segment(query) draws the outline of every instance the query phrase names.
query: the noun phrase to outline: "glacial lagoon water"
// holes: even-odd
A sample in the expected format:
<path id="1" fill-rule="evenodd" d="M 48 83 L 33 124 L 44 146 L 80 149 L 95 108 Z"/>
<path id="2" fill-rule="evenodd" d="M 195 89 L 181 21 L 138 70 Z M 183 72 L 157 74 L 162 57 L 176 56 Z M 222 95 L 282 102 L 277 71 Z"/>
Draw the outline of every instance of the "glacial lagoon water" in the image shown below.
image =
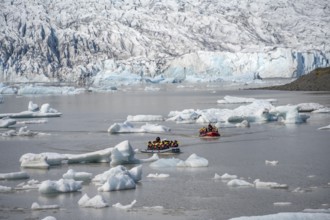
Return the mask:
<path id="1" fill-rule="evenodd" d="M 25 153 L 35 153 L 50 152 L 80 154 L 112 147 L 124 140 L 129 140 L 133 148 L 144 149 L 148 140 L 152 140 L 158 136 L 179 141 L 183 154 L 162 157 L 175 157 L 184 160 L 194 153 L 209 160 L 209 166 L 202 168 L 151 168 L 148 163 L 143 164 L 143 178 L 134 190 L 107 192 L 99 192 L 93 183 L 85 183 L 81 192 L 47 195 L 42 195 L 36 190 L 21 190 L 9 193 L 0 193 L 0 219 L 41 219 L 47 216 L 53 216 L 59 219 L 214 219 L 229 219 L 234 217 L 263 215 L 284 212 L 300 212 L 305 209 L 330 209 L 330 145 L 329 130 L 317 129 L 330 124 L 330 114 L 313 114 L 305 124 L 283 124 L 276 122 L 261 124 L 251 124 L 251 128 L 224 128 L 220 130 L 222 137 L 214 140 L 203 140 L 198 137 L 198 130 L 201 125 L 195 124 L 177 124 L 173 122 L 157 122 L 171 128 L 171 132 L 164 134 L 119 134 L 115 135 L 107 133 L 109 126 L 116 122 L 124 122 L 128 115 L 150 114 L 167 116 L 170 111 L 187 109 L 234 108 L 240 105 L 220 105 L 215 102 L 227 95 L 265 99 L 274 98 L 279 101 L 273 105 L 281 105 L 314 102 L 330 107 L 330 93 L 244 90 L 222 90 L 216 86 L 196 86 L 178 87 L 174 85 L 159 86 L 159 90 L 145 91 L 143 87 L 136 87 L 111 93 L 91 93 L 68 96 L 5 96 L 4 103 L 0 104 L 0 113 L 26 111 L 29 100 L 39 104 L 47 103 L 64 114 L 58 118 L 49 118 L 47 123 L 27 125 L 30 130 L 45 133 L 34 137 L 0 137 L 0 173 L 25 171 L 30 175 L 30 179 L 43 180 L 59 180 L 68 169 L 99 174 L 109 169 L 110 164 L 65 164 L 45 170 L 39 169 L 21 169 L 19 159 Z M 216 173 L 220 175 L 228 173 L 252 182 L 257 179 L 289 185 L 289 189 L 265 189 L 228 187 L 224 181 L 212 179 Z M 82 208 L 76 203 L 86 193 L 91 197 L 100 194 L 109 203 L 109 207 L 101 209 Z M 32 211 L 31 206 L 34 201 L 44 205 L 58 204 L 60 209 Z M 133 209 L 126 211 L 111 207 L 114 203 L 129 204 L 134 200 L 138 200 Z M 162 173 L 169 174 L 169 178 L 157 179 L 145 177 L 151 173 Z M 0 185 L 15 187 L 24 180 L 0 181 Z M 279 160 L 278 166 L 266 166 L 265 160 Z M 143 159 L 152 156 L 138 153 L 135 158 Z M 277 202 L 283 202 L 290 205 L 274 206 Z M 160 205 L 163 209 L 152 209 Z M 24 125 L 15 125 L 15 129 Z M 300 192 L 294 192 L 299 186 Z"/>

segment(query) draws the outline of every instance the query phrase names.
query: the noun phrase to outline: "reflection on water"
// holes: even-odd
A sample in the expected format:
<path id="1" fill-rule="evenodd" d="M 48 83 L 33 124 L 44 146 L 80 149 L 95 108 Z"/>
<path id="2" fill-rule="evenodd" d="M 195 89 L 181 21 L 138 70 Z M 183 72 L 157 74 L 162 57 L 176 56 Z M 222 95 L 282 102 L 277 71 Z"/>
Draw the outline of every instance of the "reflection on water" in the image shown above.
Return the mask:
<path id="1" fill-rule="evenodd" d="M 328 131 L 320 131 L 316 128 L 329 125 L 330 114 L 312 115 L 306 124 L 284 125 L 280 123 L 252 124 L 250 128 L 225 128 L 220 130 L 221 138 L 213 140 L 205 140 L 198 137 L 199 124 L 177 124 L 173 122 L 160 122 L 171 129 L 171 133 L 162 135 L 165 139 L 178 139 L 183 153 L 171 156 L 184 160 L 194 153 L 209 160 L 209 168 L 172 168 L 154 169 L 143 163 L 143 177 L 136 189 L 116 192 L 99 192 L 93 183 L 85 184 L 81 192 L 49 196 L 41 195 L 35 190 L 12 193 L 0 194 L 2 216 L 7 219 L 42 218 L 48 215 L 54 216 L 58 219 L 89 219 L 93 218 L 100 219 L 108 218 L 115 219 L 169 219 L 227 219 L 233 217 L 266 214 L 291 211 L 300 211 L 306 208 L 323 208 L 322 204 L 330 204 L 328 183 L 330 182 L 329 141 Z M 148 140 L 154 139 L 160 134 L 128 134 L 110 135 L 106 131 L 112 123 L 125 121 L 128 115 L 151 114 L 167 116 L 170 111 L 187 109 L 230 108 L 230 106 L 220 106 L 215 102 L 227 95 L 260 98 L 275 98 L 279 101 L 273 105 L 296 104 L 306 102 L 315 102 L 330 106 L 330 94 L 326 93 L 289 92 L 248 90 L 224 91 L 211 86 L 207 90 L 200 88 L 179 89 L 170 85 L 152 93 L 143 90 L 100 94 L 91 93 L 73 96 L 5 97 L 5 103 L 0 104 L 0 113 L 19 112 L 27 109 L 28 101 L 40 104 L 47 103 L 64 114 L 61 118 L 50 118 L 46 124 L 32 124 L 27 126 L 31 130 L 49 133 L 51 135 L 34 137 L 0 138 L 0 173 L 15 172 L 21 170 L 19 160 L 20 156 L 28 152 L 37 153 L 46 152 L 69 153 L 83 153 L 112 147 L 124 140 L 129 140 L 133 147 L 141 150 L 145 148 Z M 109 164 L 64 164 L 47 170 L 23 169 L 30 174 L 30 179 L 43 180 L 58 180 L 69 169 L 91 173 L 96 175 L 110 169 Z M 256 179 L 281 183 L 290 185 L 288 190 L 261 190 L 253 188 L 238 188 L 228 187 L 225 182 L 212 180 L 216 172 L 220 175 L 225 173 L 234 174 L 251 183 Z M 103 209 L 92 209 L 80 208 L 76 202 L 86 193 L 91 197 L 100 194 L 109 203 L 110 207 Z M 30 211 L 33 202 L 44 204 L 58 204 L 62 209 L 49 211 Z M 111 207 L 114 203 L 130 204 L 134 199 L 138 200 L 133 210 L 125 211 Z M 167 173 L 169 177 L 161 180 L 145 177 L 151 173 Z M 0 185 L 15 186 L 23 181 L 0 181 Z M 279 166 L 265 166 L 265 160 L 279 160 Z M 311 190 L 307 193 L 298 194 L 291 191 L 298 187 Z M 274 202 L 292 202 L 290 206 L 273 206 Z M 151 155 L 137 153 L 136 158 L 146 158 Z M 163 206 L 162 210 L 153 210 L 146 207 Z M 22 207 L 23 211 L 17 209 Z"/>

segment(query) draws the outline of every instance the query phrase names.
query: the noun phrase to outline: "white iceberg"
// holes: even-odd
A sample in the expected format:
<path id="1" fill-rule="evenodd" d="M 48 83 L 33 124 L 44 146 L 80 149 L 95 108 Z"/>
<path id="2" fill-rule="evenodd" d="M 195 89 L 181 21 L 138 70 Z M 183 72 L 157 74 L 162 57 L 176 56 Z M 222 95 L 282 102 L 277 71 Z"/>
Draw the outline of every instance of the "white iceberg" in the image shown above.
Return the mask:
<path id="1" fill-rule="evenodd" d="M 285 213 L 286 212 L 282 213 L 272 214 L 260 216 L 246 216 L 228 219 L 231 220 L 274 220 L 276 219 L 285 220 L 330 220 L 330 214 L 322 213 L 311 213 L 293 212 L 289 212 Z"/>
<path id="2" fill-rule="evenodd" d="M 0 180 L 11 180 L 26 179 L 30 178 L 30 177 L 26 172 L 22 171 L 20 172 L 4 173 L 0 173 Z"/>
<path id="3" fill-rule="evenodd" d="M 255 187 L 258 188 L 262 188 L 279 189 L 288 189 L 288 185 L 284 184 L 280 184 L 275 182 L 263 182 L 258 179 L 257 178 L 254 182 Z"/>
<path id="4" fill-rule="evenodd" d="M 0 128 L 8 128 L 8 127 L 16 124 L 16 120 L 7 118 L 3 119 L 0 119 Z"/>
<path id="5" fill-rule="evenodd" d="M 86 194 L 85 193 L 79 201 L 78 200 L 78 205 L 82 207 L 93 208 L 102 208 L 107 207 L 109 206 L 107 202 L 106 203 L 101 195 L 97 195 L 92 198 L 91 198 Z"/>
<path id="6" fill-rule="evenodd" d="M 121 209 L 125 210 L 130 209 L 134 206 L 137 201 L 135 200 L 133 200 L 130 204 L 126 205 L 122 205 L 121 203 L 117 203 L 111 206 L 119 209 Z"/>
<path id="7" fill-rule="evenodd" d="M 185 161 L 181 162 L 178 163 L 177 166 L 186 167 L 207 167 L 208 165 L 208 160 L 195 154 L 191 154 Z"/>
<path id="8" fill-rule="evenodd" d="M 277 107 L 273 105 L 268 101 L 262 100 L 256 100 L 249 104 L 240 106 L 234 109 L 224 109 L 216 108 L 206 109 L 202 110 L 186 109 L 182 111 L 171 111 L 168 115 L 167 121 L 175 121 L 178 123 L 217 123 L 217 126 L 220 127 L 229 123 L 233 123 L 239 127 L 248 127 L 250 122 L 264 122 L 277 121 L 279 120 L 285 123 L 301 123 L 306 122 L 310 115 L 300 114 L 298 110 L 298 106 L 279 106 Z"/>
<path id="9" fill-rule="evenodd" d="M 237 179 L 238 178 L 237 175 L 233 175 L 226 173 L 221 176 L 219 177 L 223 180 L 228 180 Z"/>
<path id="10" fill-rule="evenodd" d="M 220 104 L 232 104 L 251 103 L 259 99 L 252 98 L 248 98 L 242 97 L 230 96 L 228 95 L 224 97 L 223 100 L 217 100 L 217 103 Z M 271 102 L 277 102 L 277 100 L 275 99 L 264 99 L 264 101 Z"/>
<path id="11" fill-rule="evenodd" d="M 35 154 L 30 153 L 22 155 L 19 161 L 21 162 L 21 167 L 30 168 L 42 168 L 42 169 L 46 168 L 46 169 L 50 166 L 47 162 L 47 156 L 39 154 Z"/>
<path id="12" fill-rule="evenodd" d="M 277 166 L 279 163 L 279 161 L 273 160 L 274 161 L 266 160 L 265 161 L 265 165 Z"/>
<path id="13" fill-rule="evenodd" d="M 72 169 L 70 169 L 64 174 L 63 175 L 63 179 L 72 179 L 78 181 L 88 181 L 92 179 L 92 173 L 84 172 L 77 172 Z"/>
<path id="14" fill-rule="evenodd" d="M 54 209 L 58 209 L 60 208 L 59 205 L 40 205 L 36 202 L 35 202 L 31 205 L 31 209 L 34 210 L 39 210 Z"/>
<path id="15" fill-rule="evenodd" d="M 324 126 L 317 129 L 319 130 L 330 130 L 330 125 L 326 125 L 328 126 Z"/>
<path id="16" fill-rule="evenodd" d="M 128 115 L 127 117 L 127 121 L 134 122 L 142 122 L 159 121 L 164 121 L 164 117 L 160 115 L 139 115 L 131 116 L 133 115 Z"/>
<path id="17" fill-rule="evenodd" d="M 125 123 L 116 123 L 112 125 L 108 128 L 108 132 L 111 133 L 144 133 L 157 132 L 155 133 L 162 132 L 169 132 L 171 129 L 167 127 L 162 125 L 154 124 L 147 123 L 138 128 L 136 127 L 131 123 L 127 121 L 123 122 Z"/>
<path id="18" fill-rule="evenodd" d="M 150 164 L 150 166 L 154 168 L 173 167 L 207 167 L 208 165 L 208 160 L 202 157 L 197 156 L 196 154 L 191 154 L 185 161 L 175 158 L 162 158 Z"/>
<path id="19" fill-rule="evenodd" d="M 121 165 L 114 167 L 107 171 L 101 174 L 96 175 L 93 179 L 92 181 L 99 185 L 103 185 L 97 189 L 100 191 L 113 191 L 118 190 L 133 189 L 136 187 L 136 183 L 140 181 L 142 177 L 142 166 L 140 165 L 131 169 L 132 170 L 127 170 L 124 166 Z"/>
<path id="20" fill-rule="evenodd" d="M 167 178 L 171 175 L 167 174 L 157 174 L 159 173 L 151 174 L 153 173 L 149 174 L 148 173 L 147 178 Z"/>
<path id="21" fill-rule="evenodd" d="M 14 191 L 13 190 L 13 188 L 12 187 L 4 186 L 0 185 L 0 193 L 6 193 Z"/>
<path id="22" fill-rule="evenodd" d="M 42 182 L 39 187 L 39 192 L 44 194 L 61 193 L 74 192 L 78 191 L 82 189 L 82 181 L 77 181 L 70 179 L 59 179 L 61 180 L 55 181 L 47 180 Z"/>
<path id="23" fill-rule="evenodd" d="M 135 153 L 129 141 L 128 142 L 127 140 L 120 143 L 115 146 L 111 153 L 111 165 L 128 164 L 132 164 L 141 162 L 139 160 L 135 158 Z"/>
<path id="24" fill-rule="evenodd" d="M 233 179 L 228 182 L 227 183 L 228 186 L 235 187 L 253 187 L 254 185 L 244 180 L 240 179 Z"/>
<path id="25" fill-rule="evenodd" d="M 101 150 L 87 153 L 79 154 L 65 154 L 66 159 L 67 157 L 67 162 L 70 163 L 105 163 L 110 162 L 110 156 L 112 152 L 113 148 L 108 148 Z"/>

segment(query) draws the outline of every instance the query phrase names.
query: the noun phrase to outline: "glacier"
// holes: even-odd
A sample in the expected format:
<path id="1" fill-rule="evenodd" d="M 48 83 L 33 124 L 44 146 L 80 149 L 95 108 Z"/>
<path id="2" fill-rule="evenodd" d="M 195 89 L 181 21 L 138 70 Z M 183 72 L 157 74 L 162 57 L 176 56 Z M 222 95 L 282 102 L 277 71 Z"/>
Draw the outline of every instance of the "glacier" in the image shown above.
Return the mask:
<path id="1" fill-rule="evenodd" d="M 234 1 L 216 0 L 203 0 L 199 1 L 187 0 L 129 0 L 125 1 L 113 0 L 90 0 L 68 1 L 61 0 L 47 1 L 39 0 L 27 1 L 19 0 L 15 1 L 3 0 L 0 4 L 1 9 L 0 54 L 0 82 L 9 84 L 18 83 L 35 83 L 40 82 L 55 86 L 62 83 L 79 87 L 114 88 L 119 85 L 127 85 L 137 83 L 200 82 L 241 80 L 246 81 L 269 78 L 297 78 L 316 68 L 329 66 L 330 50 L 329 38 L 330 34 L 330 7 L 327 0 L 304 0 L 297 2 L 286 0 L 277 1 L 265 0 Z"/>

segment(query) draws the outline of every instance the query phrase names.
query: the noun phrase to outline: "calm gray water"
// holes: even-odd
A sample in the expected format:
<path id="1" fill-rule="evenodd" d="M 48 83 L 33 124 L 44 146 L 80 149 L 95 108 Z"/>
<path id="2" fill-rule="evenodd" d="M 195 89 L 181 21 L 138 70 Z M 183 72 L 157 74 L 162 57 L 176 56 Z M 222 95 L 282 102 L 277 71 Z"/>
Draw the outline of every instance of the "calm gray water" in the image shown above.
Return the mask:
<path id="1" fill-rule="evenodd" d="M 227 219 L 235 217 L 261 215 L 283 212 L 297 212 L 307 208 L 330 208 L 330 158 L 329 131 L 321 131 L 316 129 L 330 124 L 330 114 L 311 115 L 307 123 L 294 125 L 283 125 L 275 122 L 260 125 L 252 124 L 250 128 L 227 128 L 221 130 L 222 135 L 221 139 L 204 141 L 196 136 L 200 125 L 193 124 L 177 124 L 170 122 L 161 122 L 173 131 L 160 137 L 171 139 L 176 139 L 180 142 L 183 153 L 175 156 L 183 160 L 194 153 L 209 160 L 209 168 L 175 168 L 153 169 L 147 164 L 143 164 L 143 178 L 135 190 L 100 193 L 110 206 L 103 209 L 80 208 L 77 203 L 85 192 L 91 197 L 98 194 L 95 184 L 85 184 L 81 192 L 48 196 L 39 194 L 37 190 L 0 193 L 0 219 L 41 219 L 50 215 L 60 219 L 208 219 Z M 316 102 L 330 107 L 330 93 L 292 92 L 245 90 L 222 90 L 215 87 L 194 87 L 181 89 L 169 84 L 154 92 L 144 92 L 142 87 L 113 93 L 93 93 L 71 96 L 33 96 L 27 97 L 5 96 L 5 102 L 0 105 L 0 113 L 26 111 L 29 100 L 39 104 L 47 103 L 63 113 L 62 117 L 48 119 L 48 123 L 28 125 L 30 130 L 51 134 L 47 136 L 0 138 L 0 173 L 16 172 L 22 170 L 28 172 L 32 179 L 41 181 L 49 179 L 58 181 L 68 169 L 99 174 L 109 169 L 109 164 L 82 164 L 64 165 L 45 170 L 20 168 L 19 157 L 26 153 L 56 152 L 61 153 L 83 153 L 112 147 L 124 140 L 129 140 L 133 148 L 144 149 L 147 141 L 155 138 L 157 134 L 129 134 L 111 135 L 107 133 L 108 127 L 116 122 L 122 122 L 126 120 L 127 115 L 154 114 L 166 116 L 171 110 L 218 108 L 216 101 L 227 95 L 258 98 L 275 98 L 279 101 L 274 105 L 296 104 L 306 102 Z M 225 173 L 234 174 L 251 182 L 257 178 L 263 181 L 270 181 L 289 185 L 289 190 L 277 189 L 233 188 L 220 181 L 213 180 L 215 172 L 221 175 Z M 31 211 L 31 206 L 34 201 L 42 205 L 57 204 L 62 208 L 57 210 Z M 125 205 L 131 203 L 134 199 L 138 201 L 132 210 L 126 211 L 115 209 L 111 205 L 119 202 Z M 171 177 L 160 180 L 145 177 L 151 173 L 167 173 Z M 15 186 L 23 181 L 0 181 L 0 185 Z M 265 160 L 279 160 L 279 166 L 265 166 Z M 274 206 L 273 202 L 292 202 L 290 206 Z M 164 206 L 164 210 L 151 210 L 143 207 Z M 308 190 L 303 193 L 291 192 L 298 187 Z M 146 158 L 151 155 L 137 154 L 136 158 Z M 238 105 L 229 105 L 225 108 L 234 108 Z M 0 132 L 7 131 L 1 128 Z"/>

